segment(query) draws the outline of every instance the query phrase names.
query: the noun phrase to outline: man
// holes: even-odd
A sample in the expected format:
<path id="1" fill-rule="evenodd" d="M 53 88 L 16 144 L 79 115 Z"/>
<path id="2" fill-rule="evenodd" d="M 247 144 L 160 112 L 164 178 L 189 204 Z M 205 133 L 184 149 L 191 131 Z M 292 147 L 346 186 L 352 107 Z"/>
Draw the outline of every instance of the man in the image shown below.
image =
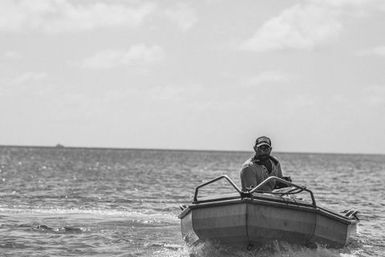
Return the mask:
<path id="1" fill-rule="evenodd" d="M 271 139 L 265 136 L 257 138 L 254 147 L 255 155 L 249 159 L 242 165 L 242 169 L 240 173 L 242 188 L 243 191 L 249 190 L 253 188 L 266 179 L 271 176 L 275 176 L 283 178 L 281 167 L 279 161 L 274 157 L 270 155 L 272 149 Z M 271 181 L 262 187 L 261 190 L 267 192 L 271 192 L 275 188 L 277 183 L 275 181 Z M 291 181 L 289 177 L 284 179 Z"/>

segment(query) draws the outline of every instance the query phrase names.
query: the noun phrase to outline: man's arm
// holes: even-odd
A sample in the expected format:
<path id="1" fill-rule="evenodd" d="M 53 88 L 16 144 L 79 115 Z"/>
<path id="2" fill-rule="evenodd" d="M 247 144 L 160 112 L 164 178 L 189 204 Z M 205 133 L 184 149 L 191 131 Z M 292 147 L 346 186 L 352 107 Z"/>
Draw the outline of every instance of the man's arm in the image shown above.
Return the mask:
<path id="1" fill-rule="evenodd" d="M 292 181 L 290 177 L 288 176 L 283 176 L 281 166 L 279 162 L 277 164 L 277 177 L 278 177 L 290 182 Z M 275 189 L 284 188 L 282 187 L 287 187 L 287 184 L 279 182 L 277 182 L 275 186 Z"/>
<path id="2" fill-rule="evenodd" d="M 246 166 L 244 167 L 243 167 L 240 173 L 241 183 L 243 192 L 244 191 L 246 191 L 248 189 L 255 187 L 257 184 L 257 180 L 256 173 L 252 166 Z"/>
<path id="3" fill-rule="evenodd" d="M 281 166 L 279 162 L 278 161 L 277 168 L 277 177 L 282 178 L 283 177 L 282 172 Z"/>

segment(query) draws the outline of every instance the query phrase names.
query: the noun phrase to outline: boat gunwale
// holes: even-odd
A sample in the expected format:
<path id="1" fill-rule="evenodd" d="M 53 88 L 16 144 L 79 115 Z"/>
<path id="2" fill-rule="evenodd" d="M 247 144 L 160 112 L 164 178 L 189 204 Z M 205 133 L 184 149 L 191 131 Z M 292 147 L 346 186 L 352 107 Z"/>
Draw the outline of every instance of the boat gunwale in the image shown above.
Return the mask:
<path id="1" fill-rule="evenodd" d="M 177 218 L 183 219 L 188 213 L 194 209 L 214 207 L 227 205 L 246 204 L 260 205 L 277 207 L 282 208 L 286 208 L 304 211 L 309 212 L 336 219 L 340 221 L 345 224 L 352 225 L 358 223 L 358 220 L 350 219 L 344 216 L 322 207 L 314 206 L 311 204 L 295 202 L 278 199 L 273 199 L 255 196 L 251 197 L 243 198 L 238 197 L 229 199 L 230 198 L 225 198 L 202 202 L 196 202 L 190 205 L 179 214 Z"/>

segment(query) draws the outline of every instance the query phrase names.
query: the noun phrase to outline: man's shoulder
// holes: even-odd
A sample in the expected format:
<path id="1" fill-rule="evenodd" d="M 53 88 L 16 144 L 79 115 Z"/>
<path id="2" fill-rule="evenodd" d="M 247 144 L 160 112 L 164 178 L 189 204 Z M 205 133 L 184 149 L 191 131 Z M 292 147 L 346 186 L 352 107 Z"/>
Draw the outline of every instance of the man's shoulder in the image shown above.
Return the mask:
<path id="1" fill-rule="evenodd" d="M 269 157 L 272 162 L 276 165 L 278 165 L 280 163 L 277 157 L 273 156 L 270 155 Z"/>
<path id="2" fill-rule="evenodd" d="M 250 158 L 243 163 L 242 165 L 242 169 L 252 166 L 254 164 L 252 160 L 252 157 Z"/>

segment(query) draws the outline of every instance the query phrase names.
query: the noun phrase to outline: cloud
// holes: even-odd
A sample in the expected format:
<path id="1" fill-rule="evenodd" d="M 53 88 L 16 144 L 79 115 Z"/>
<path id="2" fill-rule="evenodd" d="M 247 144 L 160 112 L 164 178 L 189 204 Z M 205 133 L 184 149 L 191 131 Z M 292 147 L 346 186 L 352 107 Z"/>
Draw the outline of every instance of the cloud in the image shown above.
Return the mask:
<path id="1" fill-rule="evenodd" d="M 113 4 L 95 1 L 84 3 L 86 2 L 63 0 L 37 0 L 31 1 L 25 0 L 19 1 L 5 0 L 0 2 L 0 30 L 5 31 L 18 32 L 27 30 L 40 31 L 48 33 L 57 33 L 67 31 L 81 31 L 107 27 L 122 26 L 134 27 L 140 25 L 146 17 L 155 10 L 155 5 L 150 3 L 130 4 Z"/>
<path id="2" fill-rule="evenodd" d="M 246 84 L 249 85 L 254 86 L 252 85 L 257 85 L 269 83 L 276 83 L 285 82 L 289 80 L 291 80 L 290 79 L 289 75 L 282 72 L 276 71 L 264 71 L 246 80 Z"/>
<path id="3" fill-rule="evenodd" d="M 82 68 L 95 69 L 108 69 L 120 66 L 131 65 L 137 66 L 138 65 L 148 65 L 159 61 L 164 58 L 164 52 L 162 48 L 156 45 L 152 46 L 147 46 L 143 44 L 139 44 L 131 47 L 127 50 L 105 50 L 98 53 L 83 60 L 80 65 Z"/>
<path id="4" fill-rule="evenodd" d="M 344 21 L 350 17 L 363 17 L 373 12 L 380 10 L 385 10 L 384 4 L 377 0 L 324 0 L 311 0 L 296 4 L 282 11 L 279 15 L 268 20 L 258 29 L 252 37 L 242 42 L 240 46 L 240 50 L 246 50 L 260 52 L 290 49 L 300 49 L 311 50 L 320 45 L 327 44 L 336 39 L 344 28 Z"/>
<path id="5" fill-rule="evenodd" d="M 47 78 L 47 73 L 43 72 L 27 72 L 22 74 L 21 74 L 9 80 L 9 83 L 14 85 L 18 85 L 27 83 L 28 82 L 39 81 L 43 80 Z"/>
<path id="6" fill-rule="evenodd" d="M 358 56 L 373 56 L 371 55 L 385 57 L 385 45 L 381 46 L 378 46 L 362 50 L 357 53 Z"/>
<path id="7" fill-rule="evenodd" d="M 255 33 L 253 37 L 242 43 L 241 49 L 259 52 L 292 48 L 297 49 L 311 49 L 320 43 L 326 42 L 332 38 L 336 37 L 342 28 L 342 25 L 337 18 L 335 14 L 328 9 L 315 5 L 304 5 L 298 4 L 285 10 L 278 16 L 271 19 L 264 23 L 260 29 Z"/>
<path id="8" fill-rule="evenodd" d="M 18 60 L 22 58 L 22 56 L 19 52 L 13 51 L 6 51 L 2 56 L 4 59 L 9 60 Z"/>
<path id="9" fill-rule="evenodd" d="M 302 94 L 294 94 L 287 98 L 283 100 L 283 104 L 285 107 L 286 112 L 295 115 L 295 113 L 299 110 L 308 109 L 314 106 L 318 103 L 318 99 L 316 96 L 309 94 L 304 93 Z"/>
<path id="10" fill-rule="evenodd" d="M 385 85 L 373 85 L 363 89 L 361 96 L 360 94 L 360 99 L 363 105 L 364 104 L 369 104 L 367 105 L 378 107 L 378 106 L 385 107 Z"/>
<path id="11" fill-rule="evenodd" d="M 336 7 L 346 9 L 352 8 L 348 11 L 353 11 L 357 13 L 361 13 L 361 11 L 368 12 L 370 12 L 376 10 L 385 11 L 384 6 L 385 8 L 385 4 L 383 0 L 310 0 L 309 2 L 313 3 L 314 4 L 319 4 L 331 7 Z"/>
<path id="12" fill-rule="evenodd" d="M 4 78 L 0 78 L 0 96 L 3 95 L 14 94 L 19 95 L 26 91 L 32 90 L 33 88 L 34 93 L 38 93 L 41 91 L 40 84 L 35 82 L 40 82 L 46 80 L 48 76 L 48 74 L 44 72 L 26 72 L 17 75 L 13 77 Z M 43 89 L 46 85 L 42 85 Z"/>
<path id="13" fill-rule="evenodd" d="M 180 84 L 162 85 L 154 87 L 148 90 L 148 99 L 164 101 L 173 102 L 185 103 L 197 100 L 202 94 L 207 93 L 207 89 L 205 89 L 202 85 L 198 84 L 188 83 Z M 143 89 L 140 90 L 143 92 Z"/>
<path id="14" fill-rule="evenodd" d="M 171 8 L 166 9 L 164 12 L 165 17 L 176 23 L 182 30 L 187 30 L 194 26 L 195 24 L 198 20 L 194 11 L 191 7 L 185 4 L 181 3 Z"/>

